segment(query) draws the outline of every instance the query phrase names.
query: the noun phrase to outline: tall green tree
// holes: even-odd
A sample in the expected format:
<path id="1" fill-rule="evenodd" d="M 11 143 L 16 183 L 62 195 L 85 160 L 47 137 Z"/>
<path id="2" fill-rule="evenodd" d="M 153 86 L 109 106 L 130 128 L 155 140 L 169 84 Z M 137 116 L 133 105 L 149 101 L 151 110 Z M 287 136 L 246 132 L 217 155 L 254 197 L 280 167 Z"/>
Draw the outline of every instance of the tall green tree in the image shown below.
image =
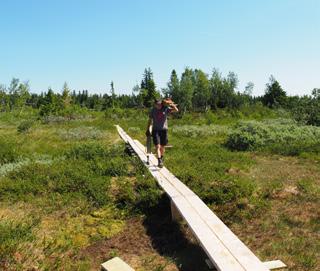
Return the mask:
<path id="1" fill-rule="evenodd" d="M 211 76 L 210 81 L 211 97 L 210 101 L 211 107 L 215 109 L 218 108 L 232 107 L 231 108 L 237 107 L 237 96 L 235 92 L 238 83 L 238 79 L 236 74 L 230 71 L 228 75 L 225 79 L 222 75 L 217 69 L 214 69 Z"/>
<path id="2" fill-rule="evenodd" d="M 210 87 L 211 91 L 210 104 L 212 109 L 216 109 L 219 107 L 221 107 L 221 98 L 223 94 L 223 81 L 221 73 L 216 69 L 213 69 L 212 74 L 210 80 Z"/>
<path id="3" fill-rule="evenodd" d="M 10 95 L 10 99 L 9 104 L 10 110 L 19 110 L 19 114 L 21 114 L 26 104 L 26 102 L 30 96 L 30 90 L 29 83 L 27 82 L 20 82 L 20 80 L 16 78 L 13 78 L 8 89 L 9 95 Z"/>
<path id="4" fill-rule="evenodd" d="M 112 106 L 113 110 L 116 106 L 116 101 L 117 97 L 115 93 L 114 84 L 113 80 L 112 82 L 111 80 L 110 86 L 111 98 Z"/>
<path id="5" fill-rule="evenodd" d="M 15 108 L 19 97 L 18 92 L 19 83 L 19 79 L 15 78 L 13 78 L 9 86 L 8 91 L 10 98 L 9 104 L 10 110 L 14 110 Z"/>
<path id="6" fill-rule="evenodd" d="M 8 110 L 9 106 L 9 100 L 8 102 L 9 97 L 6 92 L 6 87 L 4 85 L 0 85 L 0 112 L 3 112 Z"/>
<path id="7" fill-rule="evenodd" d="M 165 95 L 171 97 L 175 102 L 180 103 L 181 94 L 180 91 L 180 81 L 177 74 L 175 70 L 172 70 L 169 82 L 168 81 L 166 92 L 165 90 Z"/>
<path id="8" fill-rule="evenodd" d="M 47 93 L 45 94 L 42 105 L 40 107 L 39 114 L 42 116 L 56 115 L 60 110 L 61 108 L 61 102 L 59 101 L 59 97 L 55 94 L 51 88 L 49 88 Z"/>
<path id="9" fill-rule="evenodd" d="M 284 106 L 286 102 L 286 97 L 287 97 L 286 93 L 282 88 L 278 81 L 271 75 L 269 79 L 269 83 L 266 84 L 266 87 L 265 94 L 262 99 L 264 104 L 265 105 L 271 108 L 277 106 Z"/>
<path id="10" fill-rule="evenodd" d="M 187 66 L 181 76 L 180 86 L 179 97 L 176 102 L 178 103 L 181 112 L 184 113 L 187 111 L 192 109 L 192 99 L 194 91 L 193 75 L 193 71 L 189 68 Z"/>
<path id="11" fill-rule="evenodd" d="M 252 82 L 248 82 L 246 86 L 245 87 L 244 94 L 249 96 L 253 96 L 252 95 L 254 87 L 254 83 Z"/>
<path id="12" fill-rule="evenodd" d="M 192 102 L 193 100 L 193 106 L 195 109 L 199 109 L 202 111 L 204 111 L 208 109 L 209 102 L 210 98 L 210 94 L 209 81 L 207 75 L 203 71 L 199 69 L 194 71 L 194 92 Z"/>
<path id="13" fill-rule="evenodd" d="M 149 107 L 153 104 L 154 100 L 159 97 L 159 93 L 157 93 L 155 83 L 153 79 L 153 74 L 150 68 L 146 69 L 145 69 L 141 83 L 141 92 L 144 93 L 146 92 L 146 95 L 144 95 L 144 100 L 143 102 L 144 106 Z"/>
<path id="14" fill-rule="evenodd" d="M 71 105 L 72 99 L 70 95 L 70 90 L 68 86 L 67 82 L 65 82 L 62 89 L 62 95 L 61 97 L 63 105 L 64 108 L 68 108 Z"/>
<path id="15" fill-rule="evenodd" d="M 144 107 L 144 102 L 146 99 L 147 94 L 147 90 L 145 89 L 141 89 L 141 87 L 137 84 L 133 87 L 132 91 L 132 95 L 134 100 L 134 104 L 138 107 Z"/>
<path id="16" fill-rule="evenodd" d="M 21 114 L 25 107 L 27 101 L 30 96 L 30 90 L 29 83 L 27 82 L 23 83 L 20 83 L 18 89 L 18 98 L 16 102 L 17 108 L 19 108 L 19 114 Z"/>

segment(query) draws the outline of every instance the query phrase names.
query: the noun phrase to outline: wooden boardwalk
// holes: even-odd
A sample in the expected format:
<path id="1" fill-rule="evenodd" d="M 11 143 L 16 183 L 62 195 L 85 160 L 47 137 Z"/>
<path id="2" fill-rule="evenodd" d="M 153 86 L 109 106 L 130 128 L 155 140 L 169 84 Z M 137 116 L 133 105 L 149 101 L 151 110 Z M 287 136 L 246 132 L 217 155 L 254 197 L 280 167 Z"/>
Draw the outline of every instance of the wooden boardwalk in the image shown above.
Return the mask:
<path id="1" fill-rule="evenodd" d="M 211 262 L 217 270 L 226 271 L 264 271 L 287 267 L 280 261 L 261 262 L 247 246 L 219 219 L 196 194 L 177 178 L 165 167 L 161 169 L 157 167 L 158 160 L 154 155 L 150 155 L 149 166 L 147 163 L 147 155 L 145 152 L 145 148 L 139 141 L 135 140 L 128 136 L 122 128 L 117 125 L 117 129 L 120 136 L 134 151 L 156 180 L 160 186 L 166 193 L 171 200 L 171 204 L 173 216 L 177 213 L 186 221 L 195 236 L 206 253 Z"/>

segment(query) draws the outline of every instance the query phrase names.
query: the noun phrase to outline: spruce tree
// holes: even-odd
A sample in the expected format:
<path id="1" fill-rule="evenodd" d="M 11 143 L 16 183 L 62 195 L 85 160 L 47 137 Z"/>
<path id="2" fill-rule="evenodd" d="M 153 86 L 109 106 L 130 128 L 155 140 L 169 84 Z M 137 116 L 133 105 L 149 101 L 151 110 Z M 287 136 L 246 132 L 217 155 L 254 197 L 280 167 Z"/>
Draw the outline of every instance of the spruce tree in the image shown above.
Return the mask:
<path id="1" fill-rule="evenodd" d="M 144 95 L 144 98 L 143 103 L 145 107 L 150 107 L 153 103 L 153 102 L 158 96 L 158 94 L 156 90 L 156 86 L 154 81 L 153 78 L 153 74 L 150 68 L 146 69 L 145 69 L 141 83 L 141 88 L 140 92 L 142 93 L 146 93 L 146 95 Z"/>

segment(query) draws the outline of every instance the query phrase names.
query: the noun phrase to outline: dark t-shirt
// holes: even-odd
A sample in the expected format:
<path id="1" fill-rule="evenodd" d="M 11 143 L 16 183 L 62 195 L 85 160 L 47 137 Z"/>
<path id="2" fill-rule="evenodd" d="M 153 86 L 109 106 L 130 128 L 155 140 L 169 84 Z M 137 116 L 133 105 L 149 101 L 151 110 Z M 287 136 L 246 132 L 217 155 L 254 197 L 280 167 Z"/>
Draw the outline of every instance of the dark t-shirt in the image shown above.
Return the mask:
<path id="1" fill-rule="evenodd" d="M 153 130 L 167 130 L 168 128 L 168 124 L 167 117 L 170 112 L 170 109 L 167 107 L 163 107 L 160 109 L 152 108 L 150 112 L 149 117 L 152 118 L 153 122 Z"/>

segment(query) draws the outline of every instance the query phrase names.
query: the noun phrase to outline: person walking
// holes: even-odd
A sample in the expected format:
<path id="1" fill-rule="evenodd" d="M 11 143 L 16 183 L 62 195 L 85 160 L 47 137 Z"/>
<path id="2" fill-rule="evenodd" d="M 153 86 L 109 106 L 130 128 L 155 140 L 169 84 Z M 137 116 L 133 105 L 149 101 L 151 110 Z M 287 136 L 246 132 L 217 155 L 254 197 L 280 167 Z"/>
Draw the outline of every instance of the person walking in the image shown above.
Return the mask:
<path id="1" fill-rule="evenodd" d="M 163 158 L 165 150 L 165 147 L 168 143 L 168 120 L 167 118 L 170 113 L 177 112 L 179 111 L 177 107 L 171 99 L 167 99 L 163 100 L 163 101 L 159 99 L 154 101 L 154 105 L 149 114 L 149 118 L 147 128 L 146 135 L 150 137 L 150 128 L 152 124 L 152 133 L 151 133 L 156 150 L 158 161 L 158 167 L 163 168 Z"/>

